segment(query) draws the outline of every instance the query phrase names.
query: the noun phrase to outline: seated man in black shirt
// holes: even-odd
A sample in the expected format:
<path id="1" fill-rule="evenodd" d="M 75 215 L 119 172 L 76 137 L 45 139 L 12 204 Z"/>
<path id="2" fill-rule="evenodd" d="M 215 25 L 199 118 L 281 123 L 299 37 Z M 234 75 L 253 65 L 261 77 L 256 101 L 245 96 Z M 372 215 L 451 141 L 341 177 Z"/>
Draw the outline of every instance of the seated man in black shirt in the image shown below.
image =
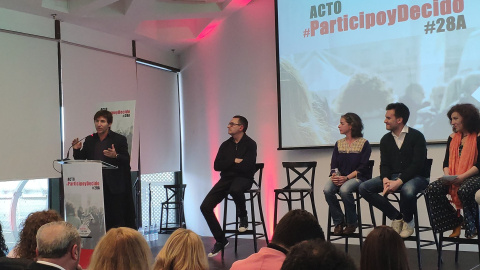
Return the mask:
<path id="1" fill-rule="evenodd" d="M 214 208 L 224 199 L 227 194 L 231 195 L 236 205 L 237 214 L 240 220 L 239 232 L 246 232 L 248 225 L 245 197 L 244 192 L 252 187 L 255 169 L 257 150 L 257 146 L 255 141 L 245 134 L 248 127 L 248 122 L 246 118 L 242 116 L 237 115 L 232 118 L 227 127 L 230 138 L 221 144 L 214 162 L 214 169 L 220 172 L 220 179 L 209 192 L 202 203 L 200 208 L 216 241 L 214 246 L 208 256 L 211 257 L 216 256 L 222 249 L 228 245 L 228 241 L 213 211 Z"/>

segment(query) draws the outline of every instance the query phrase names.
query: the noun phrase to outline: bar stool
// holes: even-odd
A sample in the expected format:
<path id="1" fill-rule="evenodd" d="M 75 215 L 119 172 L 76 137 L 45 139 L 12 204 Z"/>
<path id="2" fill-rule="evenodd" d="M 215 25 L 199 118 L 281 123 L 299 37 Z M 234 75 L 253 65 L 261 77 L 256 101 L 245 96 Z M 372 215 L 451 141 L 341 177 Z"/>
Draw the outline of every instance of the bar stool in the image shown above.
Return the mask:
<path id="1" fill-rule="evenodd" d="M 415 241 L 417 248 L 417 257 L 419 269 L 422 269 L 421 260 L 421 248 L 427 246 L 434 245 L 438 248 L 438 239 L 434 231 L 431 226 L 431 219 L 428 213 L 429 220 L 430 226 L 420 226 L 418 218 L 418 199 L 424 196 L 427 209 L 427 212 L 429 213 L 429 202 L 427 196 L 425 196 L 425 192 L 422 191 L 416 195 L 416 202 L 414 210 L 415 234 L 404 239 L 404 241 Z M 399 196 L 400 192 L 397 191 L 389 194 L 385 197 L 391 202 L 400 203 L 400 199 Z M 434 241 L 422 239 L 421 240 L 420 233 L 431 231 L 434 237 Z M 431 159 L 427 159 L 426 162 L 427 169 L 430 175 L 431 168 L 433 160 Z M 383 213 L 382 220 L 382 224 L 386 226 L 386 217 Z"/>
<path id="2" fill-rule="evenodd" d="M 161 203 L 161 207 L 160 228 L 159 233 L 166 233 L 171 232 L 179 228 L 186 228 L 185 216 L 184 209 L 184 199 L 186 184 L 180 185 L 164 185 L 167 200 Z M 177 215 L 176 220 L 179 222 L 169 222 L 169 214 L 170 210 L 175 210 Z M 165 210 L 166 212 L 166 219 L 164 224 L 163 220 L 163 215 Z"/>
<path id="3" fill-rule="evenodd" d="M 311 202 L 313 215 L 318 221 L 314 198 L 314 189 L 315 169 L 317 164 L 316 160 L 311 162 L 282 162 L 283 167 L 286 169 L 287 181 L 287 185 L 283 188 L 274 190 L 275 194 L 274 219 L 274 229 L 277 224 L 277 219 L 278 201 L 283 201 L 287 202 L 289 211 L 292 211 L 292 202 L 300 201 L 302 210 L 304 210 L 305 203 L 304 201 L 307 196 L 309 196 Z M 290 176 L 290 172 L 293 172 L 296 177 L 292 180 Z M 310 179 L 305 176 L 311 170 Z M 302 183 L 306 184 L 306 187 L 297 187 Z M 301 168 L 304 169 L 300 172 L 297 168 Z"/>
<path id="4" fill-rule="evenodd" d="M 358 220 L 358 233 L 354 233 L 347 235 L 334 236 L 332 239 L 333 232 L 332 229 L 336 226 L 332 224 L 332 219 L 330 209 L 328 210 L 327 241 L 331 242 L 343 239 L 345 239 L 345 252 L 348 253 L 348 244 L 349 238 L 355 238 L 359 239 L 359 245 L 361 250 L 363 243 L 363 239 L 367 237 L 363 235 L 363 229 L 368 229 L 376 227 L 376 222 L 373 207 L 369 202 L 369 207 L 371 220 L 372 224 L 362 223 L 361 206 L 360 202 L 362 198 L 357 189 L 357 191 L 353 193 L 354 195 L 354 199 L 356 204 Z M 374 160 L 369 160 L 368 164 L 369 174 L 365 177 L 370 180 L 372 177 L 373 168 L 374 164 Z M 337 195 L 338 202 L 343 200 L 337 194 Z"/>
<path id="5" fill-rule="evenodd" d="M 225 238 L 235 237 L 235 253 L 237 253 L 237 245 L 238 235 L 253 235 L 253 241 L 255 254 L 258 250 L 257 243 L 257 239 L 264 237 L 268 245 L 269 242 L 266 227 L 264 219 L 263 210 L 261 200 L 261 188 L 264 164 L 265 163 L 257 163 L 255 166 L 255 173 L 258 174 L 258 183 L 254 178 L 252 188 L 246 191 L 245 190 L 246 198 L 246 202 L 250 202 L 251 217 L 251 221 L 248 222 L 250 230 L 249 229 L 242 233 L 238 232 L 238 217 L 236 214 L 235 222 L 228 222 L 227 219 L 228 201 L 234 201 L 228 194 L 225 198 L 224 203 L 223 230 L 225 234 Z M 260 221 L 256 221 L 255 206 L 255 198 L 257 203 L 257 207 L 259 212 Z M 263 228 L 263 233 L 257 232 L 257 226 L 261 225 Z M 235 229 L 227 229 L 228 226 L 235 226 Z M 224 255 L 224 250 L 222 248 L 222 259 Z"/>
<path id="6" fill-rule="evenodd" d="M 480 261 L 480 238 L 477 234 L 477 239 L 468 239 L 464 237 L 457 237 L 455 238 L 451 237 L 447 237 L 443 235 L 445 231 L 438 231 L 439 235 L 439 241 L 437 247 L 438 260 L 437 264 L 439 270 L 443 261 L 442 256 L 442 248 L 447 246 L 456 245 L 455 252 L 455 263 L 458 263 L 459 247 L 460 244 L 468 244 L 477 245 L 478 251 L 477 253 L 479 257 L 479 263 Z M 480 232 L 480 218 L 479 213 L 477 210 L 476 227 L 478 232 Z M 449 242 L 445 245 L 444 242 Z M 429 215 L 430 218 L 430 212 Z"/>

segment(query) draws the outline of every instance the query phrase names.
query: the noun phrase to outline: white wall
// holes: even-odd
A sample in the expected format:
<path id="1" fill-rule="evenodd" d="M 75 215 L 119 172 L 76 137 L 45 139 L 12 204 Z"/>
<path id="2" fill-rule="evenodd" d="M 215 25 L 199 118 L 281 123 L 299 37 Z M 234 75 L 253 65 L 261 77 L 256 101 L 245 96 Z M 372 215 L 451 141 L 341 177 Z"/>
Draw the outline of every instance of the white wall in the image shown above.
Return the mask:
<path id="1" fill-rule="evenodd" d="M 255 139 L 258 145 L 258 155 L 257 162 L 265 162 L 263 197 L 265 212 L 271 232 L 273 217 L 274 189 L 285 184 L 285 173 L 281 165 L 281 161 L 318 161 L 315 191 L 317 212 L 322 226 L 327 227 L 327 209 L 322 190 L 328 174 L 332 149 L 278 151 L 277 105 L 274 0 L 251 1 L 251 3 L 224 21 L 203 40 L 188 50 L 181 58 L 181 85 L 183 93 L 184 127 L 183 163 L 184 181 L 187 185 L 186 207 L 187 225 L 199 234 L 211 236 L 211 234 L 199 210 L 199 206 L 212 185 L 219 177 L 218 173 L 213 171 L 213 160 L 221 142 L 228 138 L 226 125 L 234 114 L 242 114 L 249 119 L 248 135 Z M 432 177 L 440 177 L 445 145 L 429 146 L 428 157 L 434 159 Z M 373 174 L 378 176 L 379 152 L 377 147 L 373 149 L 372 157 L 376 162 Z M 421 212 L 426 209 L 422 201 L 419 208 Z M 428 222 L 426 214 L 421 217 L 423 222 Z M 379 213 L 376 220 L 381 221 Z M 281 214 L 286 212 L 284 207 Z"/>

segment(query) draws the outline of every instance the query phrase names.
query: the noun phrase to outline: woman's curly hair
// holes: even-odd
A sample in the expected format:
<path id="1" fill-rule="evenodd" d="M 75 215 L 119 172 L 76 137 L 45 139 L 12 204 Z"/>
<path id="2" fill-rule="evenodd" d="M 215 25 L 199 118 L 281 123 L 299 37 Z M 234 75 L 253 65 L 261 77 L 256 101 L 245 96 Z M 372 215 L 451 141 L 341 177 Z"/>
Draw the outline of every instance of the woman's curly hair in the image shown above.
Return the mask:
<path id="1" fill-rule="evenodd" d="M 6 245 L 3 233 L 3 231 L 1 223 L 0 224 L 0 257 L 5 257 L 7 255 L 8 251 L 8 247 Z"/>
<path id="2" fill-rule="evenodd" d="M 63 220 L 57 211 L 53 210 L 45 210 L 47 211 L 42 211 L 30 213 L 25 220 L 22 225 L 22 229 L 20 233 L 20 238 L 14 249 L 16 257 L 21 258 L 34 259 L 36 256 L 36 235 L 39 228 L 43 225 L 51 222 Z"/>
<path id="3" fill-rule="evenodd" d="M 462 118 L 462 123 L 465 130 L 469 133 L 480 133 L 480 117 L 479 110 L 475 106 L 471 104 L 466 103 L 464 104 L 457 104 L 451 107 L 447 114 L 448 117 L 451 123 L 452 119 L 452 113 L 457 112 Z M 456 130 L 453 131 L 456 132 Z"/>

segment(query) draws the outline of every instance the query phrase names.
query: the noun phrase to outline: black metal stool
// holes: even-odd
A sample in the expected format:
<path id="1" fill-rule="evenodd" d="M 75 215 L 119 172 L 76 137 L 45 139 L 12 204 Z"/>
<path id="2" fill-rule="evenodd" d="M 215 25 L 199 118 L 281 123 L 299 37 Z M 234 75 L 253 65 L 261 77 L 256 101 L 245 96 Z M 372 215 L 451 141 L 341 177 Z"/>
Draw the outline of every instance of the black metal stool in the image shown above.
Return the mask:
<path id="1" fill-rule="evenodd" d="M 186 184 L 181 185 L 164 185 L 167 200 L 161 203 L 160 229 L 159 233 L 168 233 L 173 231 L 179 228 L 186 228 L 185 216 L 184 209 L 184 198 L 185 194 Z M 170 210 L 176 210 L 176 222 L 169 222 L 169 214 Z M 164 224 L 163 220 L 163 215 L 165 210 L 166 212 L 166 219 Z M 169 226 L 173 224 L 175 226 Z"/>
<path id="2" fill-rule="evenodd" d="M 459 245 L 462 244 L 468 244 L 477 245 L 478 251 L 479 261 L 480 263 L 480 238 L 477 234 L 477 239 L 469 239 L 462 237 L 455 237 L 457 238 L 450 237 L 446 237 L 443 235 L 445 231 L 439 231 L 439 238 L 437 247 L 438 261 L 438 268 L 440 269 L 443 261 L 442 256 L 442 248 L 445 247 L 449 246 L 454 245 L 456 246 L 455 251 L 455 263 L 459 262 L 458 261 L 459 249 Z M 480 232 L 480 216 L 477 210 L 477 214 L 476 223 L 477 233 Z M 445 245 L 444 242 L 449 242 Z M 430 217 L 430 212 L 429 214 L 429 219 Z"/>
<path id="3" fill-rule="evenodd" d="M 332 237 L 333 233 L 332 228 L 336 227 L 332 223 L 331 213 L 329 208 L 328 212 L 327 237 L 327 241 L 333 242 L 338 240 L 345 239 L 345 252 L 348 253 L 348 244 L 349 238 L 358 238 L 359 242 L 360 250 L 363 244 L 363 239 L 367 237 L 363 235 L 363 229 L 368 229 L 376 227 L 376 222 L 374 213 L 373 208 L 371 204 L 369 204 L 370 215 L 372 224 L 362 223 L 361 207 L 360 203 L 362 198 L 357 189 L 357 191 L 352 194 L 354 194 L 354 199 L 356 204 L 358 220 L 358 233 L 354 233 L 347 235 L 334 236 Z M 369 171 L 369 175 L 366 176 L 367 180 L 372 178 L 373 167 L 374 165 L 374 160 L 369 160 L 368 165 Z M 341 198 L 337 197 L 339 201 L 343 200 Z"/>
<path id="4" fill-rule="evenodd" d="M 315 204 L 314 197 L 314 189 L 315 169 L 317 164 L 316 160 L 311 162 L 282 162 L 283 167 L 286 169 L 287 179 L 287 186 L 281 189 L 275 189 L 274 224 L 274 229 L 277 224 L 277 212 L 278 200 L 287 202 L 289 211 L 293 210 L 292 209 L 292 202 L 296 201 L 300 201 L 301 205 L 301 209 L 304 210 L 304 199 L 309 195 L 311 202 L 313 215 L 318 221 Z M 296 173 L 296 177 L 292 181 L 290 177 L 290 172 Z M 310 179 L 307 179 L 306 175 L 311 170 Z M 300 182 L 306 184 L 306 187 L 296 187 L 300 186 Z M 302 172 L 299 171 L 298 168 L 304 168 Z M 297 195 L 292 198 L 292 194 Z M 281 194 L 283 198 L 280 197 Z"/>
<path id="5" fill-rule="evenodd" d="M 255 173 L 259 172 L 258 173 L 258 182 L 254 180 L 252 188 L 244 192 L 249 195 L 246 198 L 246 202 L 250 202 L 251 214 L 251 219 L 248 223 L 251 228 L 242 233 L 238 232 L 238 216 L 236 215 L 235 222 L 227 222 L 227 208 L 228 201 L 233 201 L 233 199 L 227 195 L 224 201 L 223 229 L 225 234 L 225 238 L 235 237 L 235 254 L 237 251 L 237 245 L 238 235 L 253 235 L 254 252 L 258 251 L 257 243 L 257 239 L 264 237 L 268 245 L 269 242 L 267 232 L 264 219 L 263 210 L 261 200 L 261 188 L 264 163 L 257 163 L 255 166 Z M 256 221 L 255 206 L 255 199 L 256 199 L 259 212 L 260 221 Z M 263 233 L 258 232 L 256 227 L 261 225 L 263 228 Z M 228 226 L 235 226 L 235 229 L 227 229 Z M 222 259 L 224 255 L 224 250 L 222 248 Z"/>
<path id="6" fill-rule="evenodd" d="M 434 245 L 438 248 L 438 240 L 436 235 L 434 231 L 431 226 L 431 222 L 430 215 L 428 215 L 429 219 L 430 226 L 420 226 L 418 218 L 418 207 L 417 203 L 419 198 L 424 197 L 428 213 L 429 211 L 429 204 L 427 196 L 424 196 L 426 192 L 422 191 L 416 195 L 416 202 L 415 206 L 413 210 L 414 210 L 415 234 L 403 239 L 405 241 L 415 241 L 417 248 L 417 257 L 419 269 L 422 269 L 421 260 L 421 248 L 427 246 Z M 388 194 L 386 198 L 391 202 L 400 203 L 400 199 L 398 195 L 400 191 L 395 191 L 397 192 Z M 421 240 L 420 233 L 427 232 L 431 230 L 434 237 L 434 241 L 422 239 Z M 426 159 L 426 166 L 428 166 L 428 170 L 430 175 L 430 172 L 433 160 L 431 159 Z M 386 217 L 383 213 L 382 220 L 382 224 L 386 226 Z"/>

